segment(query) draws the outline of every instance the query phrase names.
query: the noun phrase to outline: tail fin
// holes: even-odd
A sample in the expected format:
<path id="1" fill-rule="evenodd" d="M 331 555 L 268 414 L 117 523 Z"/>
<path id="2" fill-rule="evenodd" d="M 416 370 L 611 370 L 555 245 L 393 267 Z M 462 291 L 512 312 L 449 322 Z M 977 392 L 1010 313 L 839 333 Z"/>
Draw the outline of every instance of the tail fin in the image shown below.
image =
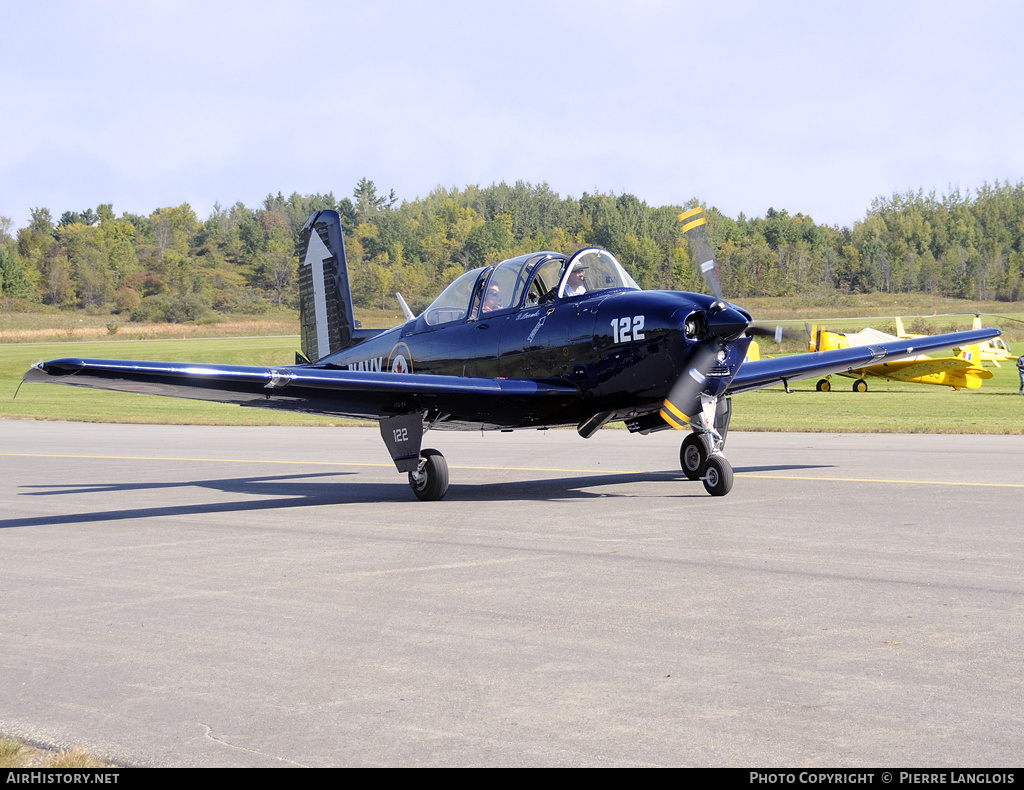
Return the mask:
<path id="1" fill-rule="evenodd" d="M 962 371 L 950 372 L 952 376 L 960 381 L 960 386 L 970 389 L 976 389 L 982 386 L 982 381 L 993 377 L 993 371 L 982 367 L 981 349 L 978 343 L 960 350 L 957 356 L 972 366 Z M 954 383 L 953 386 L 957 389 L 961 388 Z"/>
<path id="2" fill-rule="evenodd" d="M 982 358 L 981 349 L 979 343 L 958 349 L 957 357 L 962 360 L 971 363 L 972 367 L 982 368 Z"/>
<path id="3" fill-rule="evenodd" d="M 973 321 L 972 328 L 976 330 L 982 328 L 981 323 L 980 314 L 976 313 Z"/>
<path id="4" fill-rule="evenodd" d="M 896 325 L 896 333 L 898 338 L 903 338 L 907 337 L 904 328 L 901 317 L 897 316 L 895 319 Z"/>
<path id="5" fill-rule="evenodd" d="M 355 338 L 356 323 L 354 318 L 351 293 L 340 218 L 335 210 L 322 210 L 311 215 L 300 231 L 299 261 L 300 330 L 302 354 L 313 363 L 351 345 Z"/>

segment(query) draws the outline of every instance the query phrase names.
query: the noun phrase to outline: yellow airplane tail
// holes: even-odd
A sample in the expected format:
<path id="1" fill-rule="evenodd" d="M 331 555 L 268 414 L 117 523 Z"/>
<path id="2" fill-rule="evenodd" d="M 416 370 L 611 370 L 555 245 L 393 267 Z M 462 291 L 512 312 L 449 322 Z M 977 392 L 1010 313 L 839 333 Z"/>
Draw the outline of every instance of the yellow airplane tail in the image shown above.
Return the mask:
<path id="1" fill-rule="evenodd" d="M 895 321 L 896 323 L 896 333 L 897 337 L 902 338 L 906 337 L 904 327 L 902 321 L 900 317 L 896 317 Z"/>
<path id="2" fill-rule="evenodd" d="M 982 381 L 993 376 L 993 372 L 982 367 L 982 353 L 979 343 L 960 349 L 957 358 L 969 363 L 969 367 L 959 373 L 964 377 L 960 385 L 968 389 L 977 389 L 982 385 Z"/>
<path id="3" fill-rule="evenodd" d="M 957 358 L 969 362 L 976 367 L 981 367 L 981 351 L 979 343 L 970 346 L 957 349 Z"/>

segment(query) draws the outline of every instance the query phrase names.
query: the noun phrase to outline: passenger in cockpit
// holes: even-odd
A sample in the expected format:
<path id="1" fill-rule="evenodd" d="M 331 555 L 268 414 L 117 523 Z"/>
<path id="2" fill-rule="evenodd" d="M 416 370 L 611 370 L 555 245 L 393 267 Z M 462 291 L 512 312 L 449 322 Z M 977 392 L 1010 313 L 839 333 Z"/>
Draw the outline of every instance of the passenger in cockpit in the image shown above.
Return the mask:
<path id="1" fill-rule="evenodd" d="M 484 297 L 481 309 L 483 313 L 486 313 L 501 309 L 501 299 L 500 288 L 496 283 L 490 284 Z"/>

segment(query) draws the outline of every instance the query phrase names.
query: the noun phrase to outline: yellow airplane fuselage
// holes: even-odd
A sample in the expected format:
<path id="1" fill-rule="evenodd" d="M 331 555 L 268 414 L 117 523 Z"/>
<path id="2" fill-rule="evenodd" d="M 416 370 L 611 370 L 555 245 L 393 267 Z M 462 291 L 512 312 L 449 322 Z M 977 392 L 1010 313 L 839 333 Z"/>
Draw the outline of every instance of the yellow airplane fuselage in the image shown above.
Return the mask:
<path id="1" fill-rule="evenodd" d="M 850 378 L 863 379 L 869 375 L 899 381 L 952 387 L 957 390 L 979 388 L 984 380 L 993 377 L 993 372 L 980 366 L 982 353 L 978 345 L 962 350 L 956 357 L 934 358 L 925 356 L 876 364 L 858 369 L 852 372 L 839 374 Z M 825 330 L 821 330 L 812 335 L 809 347 L 810 352 L 847 348 L 851 346 L 846 334 Z"/>

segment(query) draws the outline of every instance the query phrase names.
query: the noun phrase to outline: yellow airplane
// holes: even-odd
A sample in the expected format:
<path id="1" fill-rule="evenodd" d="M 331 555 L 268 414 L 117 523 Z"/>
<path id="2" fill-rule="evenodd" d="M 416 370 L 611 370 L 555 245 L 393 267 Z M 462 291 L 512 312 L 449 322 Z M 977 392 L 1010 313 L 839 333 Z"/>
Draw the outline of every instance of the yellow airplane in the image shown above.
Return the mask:
<path id="1" fill-rule="evenodd" d="M 896 317 L 895 321 L 896 323 L 897 337 L 901 339 L 905 338 L 912 339 L 927 336 L 920 334 L 913 334 L 905 332 L 902 321 L 900 317 Z"/>
<path id="2" fill-rule="evenodd" d="M 838 374 L 856 379 L 851 388 L 856 392 L 867 391 L 866 376 L 873 376 L 898 381 L 949 386 L 958 391 L 962 388 L 975 389 L 981 386 L 982 381 L 992 377 L 993 373 L 981 366 L 981 348 L 976 344 L 959 351 L 956 357 L 935 358 L 920 356 L 876 364 Z M 809 351 L 813 352 L 852 347 L 868 346 L 896 340 L 892 335 L 868 328 L 856 333 L 842 333 L 808 326 L 810 338 Z M 830 376 L 818 381 L 816 387 L 819 392 L 831 390 Z"/>

